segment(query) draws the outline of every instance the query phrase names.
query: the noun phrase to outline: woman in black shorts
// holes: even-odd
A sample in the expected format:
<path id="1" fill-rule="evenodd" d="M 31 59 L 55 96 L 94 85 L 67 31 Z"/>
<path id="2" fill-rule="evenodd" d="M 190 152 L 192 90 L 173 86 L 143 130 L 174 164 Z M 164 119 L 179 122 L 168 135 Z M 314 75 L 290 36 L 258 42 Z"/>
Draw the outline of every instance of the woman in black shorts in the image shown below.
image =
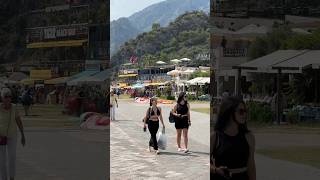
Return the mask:
<path id="1" fill-rule="evenodd" d="M 177 134 L 177 138 L 176 139 L 177 141 L 178 151 L 184 151 L 186 154 L 189 150 L 188 149 L 188 129 L 191 124 L 190 115 L 190 106 L 188 102 L 187 103 L 187 98 L 186 93 L 182 92 L 179 95 L 177 102 L 177 103 L 172 111 L 172 114 L 176 117 L 175 120 L 175 126 Z M 183 133 L 185 148 L 181 148 L 181 134 Z"/>
<path id="2" fill-rule="evenodd" d="M 210 167 L 211 179 L 216 180 L 256 180 L 256 172 L 254 156 L 255 146 L 255 141 L 254 136 L 248 129 L 246 123 L 246 115 L 247 111 L 244 103 L 241 99 L 234 97 L 229 97 L 224 99 L 220 107 L 215 126 L 214 130 L 211 134 Z"/>

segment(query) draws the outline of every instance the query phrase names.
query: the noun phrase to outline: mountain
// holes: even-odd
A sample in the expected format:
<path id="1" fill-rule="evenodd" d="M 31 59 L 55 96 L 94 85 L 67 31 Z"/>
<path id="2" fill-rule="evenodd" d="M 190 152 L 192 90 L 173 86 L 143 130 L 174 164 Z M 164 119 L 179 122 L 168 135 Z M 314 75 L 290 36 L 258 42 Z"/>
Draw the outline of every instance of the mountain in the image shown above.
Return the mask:
<path id="1" fill-rule="evenodd" d="M 146 65 L 151 65 L 160 60 L 166 62 L 167 62 L 171 59 L 179 59 L 185 57 L 192 59 L 197 59 L 198 54 L 205 54 L 209 53 L 209 41 L 210 37 L 209 24 L 209 16 L 205 13 L 201 11 L 195 11 L 193 12 L 188 12 L 178 17 L 166 27 L 160 27 L 159 24 L 154 24 L 151 31 L 140 34 L 134 39 L 130 39 L 121 46 L 120 50 L 115 53 L 111 58 L 111 65 L 115 66 L 129 62 L 130 57 L 133 55 L 138 56 L 139 60 L 138 61 L 141 66 Z"/>
<path id="2" fill-rule="evenodd" d="M 201 10 L 209 14 L 210 5 L 210 1 L 206 0 L 168 0 L 152 5 L 140 11 L 127 18 L 123 18 L 111 22 L 111 29 L 110 52 L 112 56 L 119 48 L 125 42 L 132 38 L 135 38 L 139 34 L 145 32 L 150 31 L 154 23 L 159 23 L 161 27 L 165 27 L 179 16 L 189 11 Z M 127 19 L 127 21 L 123 20 Z M 122 28 L 127 27 L 129 28 Z"/>
<path id="3" fill-rule="evenodd" d="M 129 39 L 136 36 L 139 32 L 139 30 L 126 18 L 121 18 L 111 23 L 110 28 L 110 35 L 111 33 L 110 40 L 111 42 L 125 42 Z M 117 43 L 111 43 L 110 45 L 110 49 L 116 49 L 118 48 L 116 44 Z"/>

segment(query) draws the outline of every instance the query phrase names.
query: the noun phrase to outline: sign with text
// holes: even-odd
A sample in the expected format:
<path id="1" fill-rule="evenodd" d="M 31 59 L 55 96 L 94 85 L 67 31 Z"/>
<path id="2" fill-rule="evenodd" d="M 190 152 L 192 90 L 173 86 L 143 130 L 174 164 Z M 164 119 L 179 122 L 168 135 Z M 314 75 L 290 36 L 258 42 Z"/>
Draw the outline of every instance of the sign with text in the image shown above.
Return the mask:
<path id="1" fill-rule="evenodd" d="M 72 40 L 87 39 L 88 37 L 88 29 L 87 24 L 79 24 L 75 25 L 67 25 L 59 26 L 47 27 L 43 27 L 28 29 L 27 30 L 26 42 L 29 43 L 40 42 L 63 40 Z"/>

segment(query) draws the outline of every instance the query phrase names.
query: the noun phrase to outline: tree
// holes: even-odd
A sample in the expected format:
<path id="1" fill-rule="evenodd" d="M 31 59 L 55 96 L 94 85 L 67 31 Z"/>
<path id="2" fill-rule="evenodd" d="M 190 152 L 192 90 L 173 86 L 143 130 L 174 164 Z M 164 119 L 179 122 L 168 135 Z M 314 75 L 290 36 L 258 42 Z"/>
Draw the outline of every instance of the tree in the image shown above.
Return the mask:
<path id="1" fill-rule="evenodd" d="M 2 65 L 0 65 L 0 74 L 6 73 L 7 72 L 6 68 Z"/>
<path id="2" fill-rule="evenodd" d="M 156 31 L 160 29 L 160 24 L 158 23 L 154 23 L 152 26 L 152 31 Z"/>

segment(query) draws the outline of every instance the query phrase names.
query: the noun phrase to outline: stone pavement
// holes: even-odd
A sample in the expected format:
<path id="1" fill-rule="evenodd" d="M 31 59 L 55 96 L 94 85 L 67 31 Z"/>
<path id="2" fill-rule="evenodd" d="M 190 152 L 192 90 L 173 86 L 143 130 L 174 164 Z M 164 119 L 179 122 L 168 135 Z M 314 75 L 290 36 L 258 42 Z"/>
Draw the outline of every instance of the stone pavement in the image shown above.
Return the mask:
<path id="1" fill-rule="evenodd" d="M 61 114 L 61 107 L 52 105 L 35 105 L 31 112 L 32 116 L 25 117 L 20 106 L 23 124 L 25 125 L 26 146 L 24 148 L 20 143 L 20 139 L 18 139 L 16 168 L 16 180 L 101 180 L 106 180 L 110 173 L 109 160 L 109 135 L 110 129 L 105 131 L 91 130 L 81 130 L 79 127 L 79 122 L 78 118 Z"/>
<path id="2" fill-rule="evenodd" d="M 167 117 L 171 106 L 167 105 L 163 106 L 164 112 L 164 120 L 166 124 L 167 135 L 169 140 L 168 149 L 158 156 L 150 153 L 146 151 L 149 134 L 142 131 L 142 124 L 141 119 L 147 108 L 147 105 L 121 101 L 117 110 L 117 120 L 111 123 L 111 179 L 191 179 L 209 179 L 209 126 L 209 118 L 207 114 L 192 112 L 193 123 L 190 129 L 190 149 L 195 152 L 190 155 L 184 155 L 176 152 L 175 143 L 175 133 L 173 125 L 168 123 Z M 320 176 L 320 170 L 316 168 L 309 166 L 271 158 L 256 154 L 257 180 L 318 180 Z M 257 148 L 280 147 L 288 145 L 293 145 L 297 143 L 303 145 L 312 145 L 313 140 L 318 139 L 318 135 L 304 135 L 268 134 L 256 133 L 256 138 Z"/>
<path id="3" fill-rule="evenodd" d="M 103 180 L 107 179 L 107 173 L 109 173 L 108 160 L 107 134 L 109 132 L 93 131 L 67 130 L 54 130 L 28 129 L 25 131 L 27 144 L 23 148 L 18 140 L 17 155 L 17 162 L 16 180 L 85 180 L 91 179 L 94 180 Z"/>
<path id="4" fill-rule="evenodd" d="M 198 116 L 192 116 L 192 125 L 190 129 L 190 133 L 189 148 L 191 152 L 190 154 L 186 154 L 177 152 L 175 138 L 175 132 L 174 125 L 169 123 L 167 118 L 169 113 L 170 108 L 163 106 L 164 115 L 164 119 L 166 126 L 166 133 L 168 140 L 168 149 L 161 151 L 160 155 L 157 155 L 153 152 L 151 153 L 147 151 L 149 136 L 150 138 L 149 132 L 143 132 L 142 127 L 142 118 L 148 106 L 144 104 L 126 103 L 120 101 L 117 111 L 117 120 L 111 123 L 111 153 L 111 179 L 119 180 L 134 179 L 191 179 L 189 180 L 196 179 L 205 180 L 209 179 L 209 144 L 205 142 L 209 142 L 209 115 L 199 113 Z M 200 127 L 206 127 L 204 130 Z"/>

